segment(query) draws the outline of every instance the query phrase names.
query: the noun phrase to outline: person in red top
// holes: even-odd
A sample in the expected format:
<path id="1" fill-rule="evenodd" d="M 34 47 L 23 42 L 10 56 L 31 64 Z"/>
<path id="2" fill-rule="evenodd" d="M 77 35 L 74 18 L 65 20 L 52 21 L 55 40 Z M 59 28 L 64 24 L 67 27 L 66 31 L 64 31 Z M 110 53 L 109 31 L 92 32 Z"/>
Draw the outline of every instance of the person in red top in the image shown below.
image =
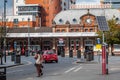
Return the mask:
<path id="1" fill-rule="evenodd" d="M 35 53 L 34 59 L 35 57 L 36 62 L 35 60 L 35 65 L 37 72 L 38 76 L 36 77 L 40 77 L 42 74 L 43 76 L 43 74 L 42 70 L 43 66 L 42 64 L 43 60 L 42 52 L 40 51 L 38 51 L 36 55 Z"/>

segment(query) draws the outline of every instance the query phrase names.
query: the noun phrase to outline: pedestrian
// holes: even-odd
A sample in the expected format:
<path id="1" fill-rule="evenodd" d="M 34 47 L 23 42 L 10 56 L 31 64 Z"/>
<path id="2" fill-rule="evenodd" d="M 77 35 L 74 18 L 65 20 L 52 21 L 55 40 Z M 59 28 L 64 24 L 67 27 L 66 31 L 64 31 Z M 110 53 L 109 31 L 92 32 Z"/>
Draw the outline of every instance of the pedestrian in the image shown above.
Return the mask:
<path id="1" fill-rule="evenodd" d="M 38 51 L 35 55 L 34 57 L 36 61 L 35 60 L 35 65 L 38 76 L 36 77 L 39 77 L 43 75 L 43 74 L 42 70 L 43 66 L 42 64 L 43 60 L 42 52 L 40 51 Z"/>

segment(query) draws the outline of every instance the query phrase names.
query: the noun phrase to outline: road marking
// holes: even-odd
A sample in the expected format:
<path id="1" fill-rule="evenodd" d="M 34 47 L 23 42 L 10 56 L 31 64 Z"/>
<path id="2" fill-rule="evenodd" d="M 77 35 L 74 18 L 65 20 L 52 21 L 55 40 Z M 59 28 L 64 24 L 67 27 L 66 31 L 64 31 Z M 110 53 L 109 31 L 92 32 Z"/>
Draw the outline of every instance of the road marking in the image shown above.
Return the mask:
<path id="1" fill-rule="evenodd" d="M 77 67 L 72 67 L 74 68 L 71 68 L 64 72 L 65 73 L 67 73 L 75 69 Z"/>
<path id="2" fill-rule="evenodd" d="M 25 70 L 16 70 L 14 71 L 10 71 L 6 73 L 11 73 L 20 72 L 21 71 L 21 72 Z"/>
<path id="3" fill-rule="evenodd" d="M 111 68 L 110 70 L 112 71 L 119 70 L 120 70 L 120 68 Z"/>
<path id="4" fill-rule="evenodd" d="M 81 67 L 80 67 L 76 69 L 72 72 L 76 72 L 80 70 L 81 69 L 83 68 Z"/>

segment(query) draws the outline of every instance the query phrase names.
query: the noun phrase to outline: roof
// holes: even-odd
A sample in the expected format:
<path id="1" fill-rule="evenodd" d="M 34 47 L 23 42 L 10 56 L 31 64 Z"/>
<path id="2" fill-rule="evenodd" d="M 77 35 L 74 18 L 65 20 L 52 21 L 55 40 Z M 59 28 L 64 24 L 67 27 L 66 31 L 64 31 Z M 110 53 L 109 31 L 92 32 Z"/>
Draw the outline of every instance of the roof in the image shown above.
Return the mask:
<path id="1" fill-rule="evenodd" d="M 41 33 L 48 32 L 52 32 L 52 28 L 50 27 L 32 27 L 34 28 L 29 28 L 29 32 L 32 33 Z M 24 28 L 19 27 L 21 28 L 7 28 L 7 33 L 28 33 L 28 27 L 22 27 Z"/>
<path id="2" fill-rule="evenodd" d="M 88 13 L 88 9 L 73 9 L 75 10 L 70 10 L 62 11 L 55 16 L 54 20 L 56 24 L 65 24 L 67 20 L 68 22 L 69 20 L 70 24 L 79 24 L 81 20 L 80 21 L 80 17 L 81 17 L 86 14 Z M 114 17 L 118 18 L 119 20 L 119 24 L 120 22 L 120 11 L 116 9 L 89 9 L 89 13 L 95 16 L 104 16 L 105 15 L 107 20 L 112 19 Z"/>

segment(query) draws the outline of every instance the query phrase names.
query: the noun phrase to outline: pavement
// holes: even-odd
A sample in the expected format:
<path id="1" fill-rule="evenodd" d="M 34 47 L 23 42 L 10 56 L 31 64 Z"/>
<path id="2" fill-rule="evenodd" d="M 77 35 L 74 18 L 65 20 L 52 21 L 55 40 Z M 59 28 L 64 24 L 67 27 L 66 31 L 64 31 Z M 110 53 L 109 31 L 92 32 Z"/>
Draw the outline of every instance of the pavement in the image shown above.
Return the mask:
<path id="1" fill-rule="evenodd" d="M 17 62 L 19 63 L 14 63 L 16 62 L 11 60 L 11 56 L 7 56 L 6 59 L 6 63 L 4 57 L 3 58 L 3 64 L 1 65 L 0 63 L 0 67 L 6 67 L 7 68 L 17 66 L 27 64 L 27 62 L 22 60 L 19 62 L 21 63 Z M 21 59 L 22 59 L 22 58 L 21 57 Z"/>

